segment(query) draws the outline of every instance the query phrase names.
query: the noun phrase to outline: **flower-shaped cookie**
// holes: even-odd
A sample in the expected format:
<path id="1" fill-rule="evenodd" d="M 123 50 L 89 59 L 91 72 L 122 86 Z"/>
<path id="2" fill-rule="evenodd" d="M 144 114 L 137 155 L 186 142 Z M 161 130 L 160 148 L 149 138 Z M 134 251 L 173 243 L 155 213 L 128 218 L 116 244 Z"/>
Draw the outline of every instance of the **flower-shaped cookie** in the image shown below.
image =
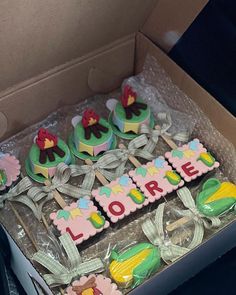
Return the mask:
<path id="1" fill-rule="evenodd" d="M 110 279 L 105 277 L 102 275 L 91 275 L 87 277 L 85 276 L 81 277 L 80 280 L 77 280 L 72 283 L 72 286 L 68 287 L 66 291 L 66 295 L 122 295 L 122 293 L 117 289 L 117 285 L 113 283 L 112 283 Z M 73 291 L 73 287 L 78 287 L 76 291 Z"/>
<path id="2" fill-rule="evenodd" d="M 6 188 L 11 186 L 18 178 L 20 174 L 20 171 L 21 167 L 18 160 L 13 156 L 9 154 L 5 154 L 0 152 L 0 191 L 5 190 Z"/>

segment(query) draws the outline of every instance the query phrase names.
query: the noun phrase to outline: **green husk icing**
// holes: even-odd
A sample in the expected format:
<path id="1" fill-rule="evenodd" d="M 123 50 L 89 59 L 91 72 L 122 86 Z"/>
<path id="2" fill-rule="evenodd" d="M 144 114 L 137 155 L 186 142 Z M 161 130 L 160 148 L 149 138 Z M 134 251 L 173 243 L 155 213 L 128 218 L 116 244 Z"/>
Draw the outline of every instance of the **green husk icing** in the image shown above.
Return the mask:
<path id="1" fill-rule="evenodd" d="M 196 202 L 197 207 L 200 212 L 207 216 L 217 216 L 224 213 L 225 212 L 232 208 L 236 203 L 236 196 L 232 189 L 234 187 L 233 183 L 225 182 L 221 183 L 218 179 L 212 178 L 206 181 L 203 185 L 201 192 L 197 195 Z M 222 198 L 209 202 L 208 199 L 214 195 L 218 194 L 222 195 Z M 228 188 L 226 187 L 231 188 L 231 190 L 227 189 Z M 236 190 L 236 186 L 235 185 L 235 190 Z"/>

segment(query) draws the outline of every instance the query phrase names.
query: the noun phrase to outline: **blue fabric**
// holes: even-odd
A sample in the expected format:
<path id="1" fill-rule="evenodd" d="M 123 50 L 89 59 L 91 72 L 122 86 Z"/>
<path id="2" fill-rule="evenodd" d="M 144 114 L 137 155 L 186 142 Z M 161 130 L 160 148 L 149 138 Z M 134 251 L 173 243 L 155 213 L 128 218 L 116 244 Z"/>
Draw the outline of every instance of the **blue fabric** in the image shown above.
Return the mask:
<path id="1" fill-rule="evenodd" d="M 169 53 L 169 56 L 197 81 L 203 87 L 223 104 L 231 112 L 236 115 L 236 0 L 213 0 L 208 3 L 185 33 Z"/>
<path id="2" fill-rule="evenodd" d="M 193 278 L 188 281 L 169 294 L 172 295 L 206 295 L 204 294 L 213 295 L 235 295 L 236 293 L 235 281 L 236 265 L 236 249 L 233 249 L 219 259 L 214 263 L 209 266 Z"/>
<path id="3" fill-rule="evenodd" d="M 171 51 L 168 55 L 197 81 L 204 88 L 216 98 L 231 112 L 236 115 L 236 0 L 213 0 L 208 3 Z M 236 295 L 235 279 L 236 265 L 236 249 L 233 249 L 221 258 L 171 293 L 171 295 L 190 295 L 208 294 L 220 295 L 224 294 L 231 295 Z"/>
<path id="4" fill-rule="evenodd" d="M 3 295 L 26 295 L 25 291 L 22 288 L 17 279 L 13 273 L 10 267 L 10 260 L 11 256 L 10 249 L 7 237 L 4 231 L 0 225 L 0 294 Z"/>

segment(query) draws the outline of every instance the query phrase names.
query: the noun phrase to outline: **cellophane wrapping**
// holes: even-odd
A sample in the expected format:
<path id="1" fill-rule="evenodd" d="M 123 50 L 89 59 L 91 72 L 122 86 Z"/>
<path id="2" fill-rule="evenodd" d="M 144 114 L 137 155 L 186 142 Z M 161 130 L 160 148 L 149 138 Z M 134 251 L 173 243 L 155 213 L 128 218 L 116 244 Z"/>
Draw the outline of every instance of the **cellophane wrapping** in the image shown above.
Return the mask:
<path id="1" fill-rule="evenodd" d="M 145 101 L 151 106 L 154 117 L 160 112 L 167 112 L 171 115 L 172 121 L 171 132 L 184 131 L 189 133 L 190 139 L 197 138 L 209 149 L 221 164 L 219 168 L 199 179 L 188 184 L 193 196 L 196 196 L 202 181 L 210 177 L 216 177 L 222 180 L 236 181 L 236 156 L 234 147 L 220 132 L 216 130 L 202 110 L 185 94 L 177 87 L 156 60 L 152 57 L 148 56 L 142 73 L 124 81 L 122 88 L 126 83 L 130 84 Z M 78 103 L 72 106 L 66 106 L 57 110 L 42 121 L 27 128 L 21 132 L 1 143 L 1 151 L 11 153 L 19 159 L 22 166 L 22 176 L 26 175 L 24 163 L 37 131 L 41 127 L 49 128 L 50 131 L 66 141 L 73 130 L 71 120 L 75 115 L 82 114 L 86 108 L 93 108 L 104 118 L 108 118 L 109 112 L 104 106 L 108 98 L 119 98 L 121 94 L 121 88 L 107 95 L 96 95 Z M 120 251 L 140 242 L 148 242 L 140 227 L 147 218 L 154 218 L 156 207 L 165 200 L 162 199 L 138 211 L 99 234 L 94 238 L 83 243 L 77 247 L 85 261 L 100 256 L 108 267 L 109 264 L 109 256 L 113 248 Z M 50 226 L 49 234 L 43 224 L 37 220 L 27 208 L 20 204 L 14 203 L 15 207 L 26 224 L 37 244 L 38 248 L 48 252 L 53 257 L 65 264 L 65 255 L 61 248 L 57 238 L 59 234 L 55 228 L 50 222 L 49 216 L 51 212 L 60 209 L 54 200 L 44 205 L 43 213 Z M 21 226 L 15 217 L 7 201 L 5 207 L 1 210 L 0 221 L 16 242 L 27 258 L 31 259 L 35 250 Z M 167 205 L 164 216 L 164 226 L 178 218 L 172 209 L 175 207 L 184 208 L 175 192 L 166 196 Z M 193 232 L 193 227 L 191 223 L 171 233 L 177 244 L 187 246 L 191 240 Z M 153 154 L 157 156 L 162 155 L 171 148 L 160 138 Z M 222 228 L 230 223 L 235 217 L 232 212 L 222 217 Z M 209 238 L 220 229 L 205 230 L 204 240 Z M 70 183 L 74 185 L 81 185 L 83 177 L 72 178 Z M 48 273 L 36 263 L 35 268 L 42 274 Z M 167 266 L 163 261 L 158 271 L 162 271 Z M 127 171 L 134 168 L 130 162 L 126 167 Z M 67 203 L 73 202 L 71 198 L 63 196 Z M 124 294 L 129 293 L 130 288 L 121 290 Z M 95 189 L 100 185 L 96 179 L 94 186 Z M 76 164 L 83 164 L 82 160 L 77 159 Z M 118 141 L 127 144 L 126 140 L 118 139 Z M 109 276 L 108 268 L 103 274 Z M 60 289 L 53 289 L 53 292 L 58 293 Z M 141 160 L 142 164 L 146 162 Z"/>

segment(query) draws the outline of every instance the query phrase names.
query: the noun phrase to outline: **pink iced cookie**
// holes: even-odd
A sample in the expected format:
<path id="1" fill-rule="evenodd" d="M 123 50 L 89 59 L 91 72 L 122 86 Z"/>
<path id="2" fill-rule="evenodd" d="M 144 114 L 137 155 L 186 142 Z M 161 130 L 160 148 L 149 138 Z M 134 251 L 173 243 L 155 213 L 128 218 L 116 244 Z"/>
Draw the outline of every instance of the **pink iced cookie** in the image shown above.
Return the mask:
<path id="1" fill-rule="evenodd" d="M 189 143 L 170 152 L 166 152 L 165 156 L 172 165 L 180 174 L 184 179 L 185 181 L 189 182 L 194 179 L 203 174 L 216 168 L 220 165 L 208 151 L 203 146 L 198 139 L 194 139 Z"/>
<path id="2" fill-rule="evenodd" d="M 129 173 L 133 180 L 141 190 L 148 199 L 149 202 L 151 203 L 159 199 L 163 196 L 177 189 L 182 186 L 183 186 L 184 182 L 181 178 L 172 168 L 164 158 L 160 156 L 154 160 L 131 171 Z"/>
<path id="3" fill-rule="evenodd" d="M 136 187 L 133 183 L 131 178 L 126 174 L 124 175 L 107 185 L 92 191 L 92 194 L 114 224 L 119 220 L 124 218 L 124 217 L 148 204 L 148 200 Z"/>
<path id="4" fill-rule="evenodd" d="M 81 277 L 81 279 L 79 280 L 74 281 L 71 286 L 66 289 L 66 294 L 64 295 L 122 295 L 122 294 L 117 288 L 116 284 L 112 283 L 110 279 L 105 277 L 102 275 L 91 275 L 87 277 Z M 75 287 L 73 286 L 79 287 L 79 291 L 75 292 L 72 290 L 72 286 Z"/>
<path id="5" fill-rule="evenodd" d="M 62 234 L 68 232 L 71 236 L 75 244 L 79 244 L 93 236 L 100 232 L 104 229 L 109 227 L 109 222 L 105 220 L 105 219 L 94 205 L 92 201 L 87 197 L 82 197 L 77 202 L 73 202 L 70 206 L 66 206 L 65 208 L 58 211 L 50 214 L 50 218 L 52 219 L 54 224 L 60 232 Z"/>
<path id="6" fill-rule="evenodd" d="M 20 174 L 20 171 L 21 167 L 18 160 L 13 156 L 9 154 L 5 154 L 0 152 L 0 172 L 1 170 L 0 177 L 0 191 L 6 189 L 6 188 L 11 186 L 18 178 Z"/>

